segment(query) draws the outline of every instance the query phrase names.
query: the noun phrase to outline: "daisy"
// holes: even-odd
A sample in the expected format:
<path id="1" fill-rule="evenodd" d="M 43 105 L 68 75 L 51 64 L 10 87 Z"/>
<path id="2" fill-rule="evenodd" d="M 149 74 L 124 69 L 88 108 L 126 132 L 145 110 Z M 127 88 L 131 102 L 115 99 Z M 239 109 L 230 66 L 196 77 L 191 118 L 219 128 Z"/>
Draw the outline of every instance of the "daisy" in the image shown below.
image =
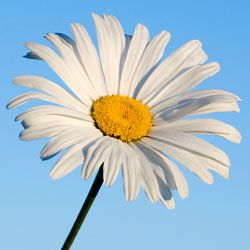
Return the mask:
<path id="1" fill-rule="evenodd" d="M 237 96 L 226 91 L 214 89 L 193 91 L 193 88 L 220 70 L 220 66 L 214 62 L 206 63 L 207 57 L 199 41 L 193 40 L 185 44 L 165 59 L 161 60 L 166 46 L 170 39 L 170 34 L 164 30 L 150 40 L 148 29 L 143 25 L 138 23 L 132 36 L 125 35 L 120 23 L 114 16 L 92 14 L 96 30 L 99 50 L 98 53 L 89 35 L 82 25 L 77 23 L 72 24 L 73 39 L 61 33 L 48 33 L 45 37 L 56 49 L 58 53 L 46 46 L 29 42 L 24 45 L 30 50 L 26 57 L 45 61 L 65 84 L 62 86 L 42 77 L 28 75 L 16 77 L 13 83 L 37 90 L 22 94 L 11 101 L 7 107 L 14 108 L 34 99 L 44 100 L 48 104 L 32 107 L 15 118 L 21 122 L 24 128 L 20 135 L 20 140 L 33 140 L 43 138 L 51 138 L 42 150 L 40 156 L 42 160 L 47 160 L 62 152 L 62 156 L 55 164 L 50 174 L 53 179 L 58 179 L 68 174 L 76 168 L 82 165 L 82 177 L 87 180 L 102 164 L 103 168 L 103 179 L 107 186 L 111 186 L 121 170 L 123 177 L 125 198 L 129 201 L 134 201 L 142 187 L 151 202 L 161 201 L 169 208 L 174 208 L 173 190 L 177 190 L 182 198 L 187 197 L 189 191 L 187 182 L 182 172 L 176 164 L 176 160 L 209 185 L 213 182 L 212 170 L 225 178 L 229 176 L 230 160 L 224 152 L 197 136 L 199 134 L 216 135 L 236 143 L 241 141 L 240 133 L 233 127 L 220 121 L 206 118 L 196 118 L 196 115 L 218 112 L 239 111 Z"/>

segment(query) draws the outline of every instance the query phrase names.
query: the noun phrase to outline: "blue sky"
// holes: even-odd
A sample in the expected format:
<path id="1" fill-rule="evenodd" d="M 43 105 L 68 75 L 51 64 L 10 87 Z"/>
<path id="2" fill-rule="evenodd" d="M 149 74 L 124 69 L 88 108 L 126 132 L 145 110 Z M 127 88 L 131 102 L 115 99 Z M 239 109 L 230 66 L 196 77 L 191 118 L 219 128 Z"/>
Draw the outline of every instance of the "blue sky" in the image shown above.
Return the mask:
<path id="1" fill-rule="evenodd" d="M 190 186 L 190 196 L 185 200 L 181 200 L 176 193 L 176 210 L 169 211 L 161 203 L 151 204 L 142 192 L 134 203 L 127 203 L 123 194 L 121 176 L 110 189 L 103 186 L 72 249 L 107 249 L 111 250 L 136 249 L 150 250 L 155 249 L 204 249 L 250 249 L 249 235 L 250 215 L 250 204 L 249 125 L 250 92 L 249 88 L 250 70 L 249 62 L 250 54 L 250 24 L 250 1 L 173 1 L 157 0 L 153 1 L 131 0 L 52 1 L 44 0 L 40 2 L 28 0 L 19 1 L 9 0 L 0 2 L 0 84 L 1 88 L 0 97 L 1 140 L 0 153 L 1 164 L 0 171 L 0 195 L 1 199 L 0 214 L 0 248 L 6 250 L 29 250 L 60 249 L 60 248 L 91 185 L 93 178 L 86 182 L 81 179 L 79 169 L 59 181 L 54 181 L 49 178 L 49 172 L 55 160 L 43 162 L 39 159 L 39 153 L 46 140 L 23 142 L 18 139 L 18 135 L 21 130 L 21 125 L 14 122 L 14 117 L 28 106 L 12 111 L 5 110 L 5 105 L 11 98 L 25 90 L 11 84 L 12 77 L 23 74 L 37 74 L 56 80 L 55 76 L 45 63 L 28 60 L 21 57 L 27 52 L 22 43 L 29 41 L 46 43 L 42 36 L 48 32 L 62 32 L 70 35 L 70 22 L 81 22 L 94 36 L 94 29 L 90 13 L 110 13 L 118 17 L 127 33 L 132 33 L 136 23 L 141 22 L 148 27 L 152 36 L 161 30 L 168 30 L 172 37 L 166 52 L 167 55 L 184 43 L 192 39 L 200 39 L 211 61 L 220 62 L 222 69 L 220 73 L 203 83 L 202 88 L 219 88 L 233 92 L 241 97 L 241 114 L 219 114 L 211 115 L 237 127 L 242 132 L 243 140 L 239 146 L 220 139 L 208 139 L 225 150 L 230 156 L 232 163 L 230 179 L 225 180 L 216 175 L 214 184 L 210 186 L 203 183 L 197 178 L 184 170 Z"/>

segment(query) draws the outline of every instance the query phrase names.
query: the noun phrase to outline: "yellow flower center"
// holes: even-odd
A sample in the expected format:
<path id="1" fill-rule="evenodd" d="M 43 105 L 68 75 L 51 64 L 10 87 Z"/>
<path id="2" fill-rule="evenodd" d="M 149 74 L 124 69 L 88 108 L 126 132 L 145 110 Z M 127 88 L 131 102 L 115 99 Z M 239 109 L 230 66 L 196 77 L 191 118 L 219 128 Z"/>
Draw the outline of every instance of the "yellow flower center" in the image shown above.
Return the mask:
<path id="1" fill-rule="evenodd" d="M 110 96 L 105 96 L 98 99 L 94 102 L 92 108 L 91 115 L 95 122 L 96 127 L 101 130 L 103 134 L 111 136 L 121 140 L 128 143 L 139 139 L 147 135 L 152 127 L 152 115 L 148 107 L 141 102 L 135 99 L 126 96 L 116 95 Z"/>

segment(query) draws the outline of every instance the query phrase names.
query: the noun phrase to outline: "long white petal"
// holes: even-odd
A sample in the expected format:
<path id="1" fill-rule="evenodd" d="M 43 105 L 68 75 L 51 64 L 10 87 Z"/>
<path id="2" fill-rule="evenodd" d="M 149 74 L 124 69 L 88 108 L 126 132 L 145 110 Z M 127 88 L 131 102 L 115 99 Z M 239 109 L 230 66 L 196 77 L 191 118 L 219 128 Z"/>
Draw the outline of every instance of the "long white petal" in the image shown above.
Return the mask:
<path id="1" fill-rule="evenodd" d="M 79 95 L 81 92 L 82 99 L 87 99 L 88 96 L 90 100 L 96 99 L 96 98 L 101 96 L 102 94 L 98 95 L 98 90 L 96 86 L 96 85 L 91 84 L 90 79 L 89 80 L 87 73 L 86 75 L 86 70 L 79 60 L 79 55 L 75 53 L 75 50 L 70 47 L 63 39 L 59 36 L 53 33 L 48 33 L 45 37 L 55 46 L 60 53 L 61 56 L 64 64 L 66 65 L 71 74 L 73 81 L 74 79 L 75 85 L 78 86 Z"/>
<path id="2" fill-rule="evenodd" d="M 199 156 L 195 155 L 200 161 L 201 162 L 203 167 L 209 170 L 211 170 L 217 173 L 223 177 L 223 178 L 228 179 L 229 177 L 230 166 L 228 166 L 212 159 L 207 158 L 202 156 Z"/>
<path id="3" fill-rule="evenodd" d="M 29 75 L 25 75 L 23 76 L 19 76 L 13 79 L 13 83 L 22 86 L 35 89 L 43 92 L 49 95 L 54 97 L 58 100 L 58 104 L 72 109 L 77 110 L 81 112 L 89 110 L 84 103 L 70 93 L 59 85 L 49 80 L 42 77 Z"/>
<path id="4" fill-rule="evenodd" d="M 205 98 L 196 99 L 184 100 L 171 107 L 167 108 L 161 112 L 156 115 L 154 119 L 154 125 L 159 124 L 162 120 L 163 119 L 166 123 L 170 123 L 183 117 L 188 116 L 193 113 L 205 106 L 214 102 L 214 98 L 209 97 L 205 97 Z M 223 99 L 221 97 L 223 96 L 217 96 L 219 100 Z"/>
<path id="5" fill-rule="evenodd" d="M 180 148 L 184 150 L 193 152 L 215 160 L 224 164 L 228 166 L 230 165 L 230 161 L 227 155 L 221 150 L 204 140 L 190 134 L 188 134 L 180 132 L 172 132 L 166 133 L 158 131 L 153 131 L 150 133 L 150 137 L 153 138 L 159 139 L 163 141 L 169 145 Z"/>
<path id="6" fill-rule="evenodd" d="M 68 127 L 64 125 L 58 126 L 56 123 L 54 126 L 48 125 L 50 126 L 43 126 L 45 125 L 40 126 L 40 125 L 29 127 L 20 133 L 19 136 L 20 140 L 28 141 L 29 140 L 36 140 L 38 139 L 52 137 L 58 134 L 68 128 Z"/>
<path id="7" fill-rule="evenodd" d="M 174 209 L 175 208 L 175 204 L 174 199 L 172 193 L 170 189 L 162 179 L 157 176 L 156 178 L 157 180 L 158 186 L 160 197 L 160 199 L 163 203 L 166 206 L 170 209 Z"/>
<path id="8" fill-rule="evenodd" d="M 138 142 L 139 143 L 135 143 L 135 144 L 143 153 L 146 158 L 151 164 L 152 166 L 155 170 L 159 171 L 159 168 L 164 174 L 164 178 L 168 186 L 172 189 L 176 189 L 176 185 L 175 180 L 173 174 L 168 167 L 168 166 L 166 163 L 158 153 L 153 149 L 149 147 L 148 147 L 142 143 Z"/>
<path id="9" fill-rule="evenodd" d="M 197 40 L 193 40 L 184 45 L 169 56 L 162 62 L 147 80 L 138 93 L 137 98 L 143 101 L 147 99 L 147 100 L 151 98 L 154 93 L 162 86 L 173 79 L 183 70 L 189 67 L 195 66 L 195 65 L 203 63 L 207 58 L 207 57 L 201 47 L 201 43 Z"/>
<path id="10" fill-rule="evenodd" d="M 50 173 L 51 178 L 54 179 L 58 179 L 68 174 L 76 168 L 83 163 L 84 159 L 83 147 L 84 145 L 85 144 L 81 143 L 74 146 L 67 151 L 55 164 Z"/>
<path id="11" fill-rule="evenodd" d="M 124 49 L 122 53 L 120 67 L 120 77 L 123 71 L 124 66 L 128 52 L 132 39 L 132 36 L 130 35 L 125 34 L 125 45 Z M 119 90 L 120 92 L 120 88 L 119 86 Z"/>
<path id="12" fill-rule="evenodd" d="M 41 116 L 54 115 L 62 115 L 68 117 L 70 117 L 86 121 L 88 121 L 91 123 L 93 123 L 93 121 L 91 117 L 89 115 L 83 114 L 78 111 L 77 111 L 63 107 L 56 106 L 52 105 L 41 105 L 39 106 L 33 107 L 25 111 L 17 116 L 15 120 L 17 121 L 21 121 L 27 119 L 28 119 L 31 117 L 33 118 Z"/>
<path id="13" fill-rule="evenodd" d="M 158 165 L 161 166 L 165 174 L 165 176 L 168 186 L 172 189 L 173 189 L 177 188 L 181 198 L 185 198 L 188 196 L 189 190 L 188 185 L 186 179 L 184 175 L 180 170 L 172 161 L 168 159 L 168 157 L 161 152 L 154 149 L 155 148 L 149 147 L 152 151 L 146 151 L 145 155 L 149 156 L 153 159 L 151 160 L 158 162 Z M 139 143 L 144 147 L 148 147 L 142 143 Z"/>
<path id="14" fill-rule="evenodd" d="M 8 108 L 6 109 L 10 109 L 18 107 L 32 100 L 36 99 L 53 103 L 61 105 L 59 100 L 53 97 L 43 93 L 37 92 L 27 92 L 22 94 L 21 94 L 17 96 L 8 103 L 6 107 Z"/>
<path id="15" fill-rule="evenodd" d="M 112 149 L 110 155 L 105 159 L 103 169 L 103 177 L 104 181 L 108 187 L 112 185 L 116 179 L 118 175 L 121 168 L 121 166 L 124 160 L 124 154 L 122 144 L 123 143 L 116 139 L 113 139 L 112 142 Z"/>
<path id="16" fill-rule="evenodd" d="M 61 33 L 54 33 L 57 35 L 63 40 L 65 44 L 66 44 L 74 50 L 77 55 L 77 51 L 75 41 L 65 34 Z M 32 52 L 28 52 L 24 57 L 29 59 L 42 60 L 44 60 L 38 56 L 38 55 L 31 51 Z"/>
<path id="17" fill-rule="evenodd" d="M 130 88 L 130 96 L 134 97 L 135 98 L 139 90 L 148 77 L 156 67 L 163 55 L 165 48 L 168 43 L 170 39 L 170 35 L 167 31 L 162 31 L 151 40 L 148 44 L 143 54 L 134 74 Z"/>
<path id="18" fill-rule="evenodd" d="M 228 96 L 218 95 L 204 98 L 190 100 L 185 103 L 185 102 L 171 108 L 167 109 L 161 113 L 159 113 L 159 117 L 155 117 L 154 121 L 154 125 L 162 123 L 162 120 L 169 123 L 182 118 L 188 116 L 203 114 L 220 111 L 221 112 L 225 112 L 232 111 L 239 112 L 239 108 L 236 100 L 235 100 Z"/>
<path id="19" fill-rule="evenodd" d="M 154 95 L 149 98 L 145 99 L 144 101 L 147 105 L 152 106 L 156 105 L 163 99 L 183 93 L 184 93 L 190 90 L 199 84 L 203 81 L 215 74 L 220 70 L 220 67 L 218 63 L 207 63 L 209 64 L 204 64 L 191 67 L 186 70 L 182 73 L 180 73 L 177 77 L 163 85 L 156 91 Z"/>
<path id="20" fill-rule="evenodd" d="M 82 171 L 82 175 L 84 179 L 88 179 L 102 164 L 109 155 L 111 152 L 112 148 L 110 145 L 110 138 L 107 136 L 103 136 L 101 137 L 95 141 L 95 143 L 88 148 L 86 154 L 86 158 L 83 167 Z"/>
<path id="21" fill-rule="evenodd" d="M 165 155 L 159 152 L 159 153 L 162 157 L 166 163 L 168 167 L 172 173 L 174 177 L 176 184 L 177 188 L 181 198 L 183 198 L 183 199 L 187 197 L 189 193 L 189 188 L 185 177 L 181 170 L 176 166 L 173 161 L 169 160 L 167 156 Z"/>
<path id="22" fill-rule="evenodd" d="M 43 45 L 32 43 L 26 43 L 25 46 L 32 51 L 41 57 L 55 72 L 63 81 L 73 92 L 80 99 L 87 105 L 91 105 L 91 100 L 90 95 L 93 95 L 93 99 L 94 98 L 94 94 L 92 91 L 90 94 L 90 85 L 85 85 L 86 83 L 84 78 L 80 78 L 78 73 L 80 73 L 73 70 L 71 69 L 75 67 L 71 63 L 70 65 L 66 63 L 65 59 L 64 59 L 59 56 L 51 49 L 50 48 Z"/>
<path id="23" fill-rule="evenodd" d="M 157 131 L 161 131 L 162 133 L 171 131 L 172 132 L 180 132 L 198 134 L 204 134 L 220 136 L 228 140 L 236 143 L 240 143 L 241 139 L 241 135 L 240 135 L 239 131 L 230 125 L 217 120 L 211 119 L 194 119 L 190 120 L 179 120 L 171 123 L 167 123 L 162 126 L 154 126 L 154 130 Z"/>
<path id="24" fill-rule="evenodd" d="M 101 132 L 95 129 L 87 128 L 77 128 L 79 129 L 74 128 L 70 128 L 63 131 L 50 140 L 41 151 L 40 156 L 42 160 L 47 160 L 55 156 L 59 152 L 83 141 L 87 142 L 96 139 L 100 138 L 103 134 Z"/>
<path id="25" fill-rule="evenodd" d="M 234 101 L 228 99 L 226 100 L 221 99 L 223 100 L 219 100 L 212 102 L 214 103 L 210 103 L 203 107 L 198 110 L 195 111 L 188 115 L 197 115 L 213 113 L 218 112 L 235 112 L 239 113 L 240 109 L 238 104 L 237 101 L 234 100 Z"/>
<path id="26" fill-rule="evenodd" d="M 105 76 L 107 87 L 109 95 L 118 93 L 118 90 L 120 78 L 120 66 L 121 58 L 125 45 L 125 38 L 123 30 L 118 20 L 114 17 L 110 15 L 105 15 L 102 17 L 92 13 L 93 18 L 96 28 L 98 42 L 101 62 L 103 71 Z"/>
<path id="27" fill-rule="evenodd" d="M 22 121 L 22 125 L 25 127 L 36 126 L 41 126 L 47 127 L 52 126 L 50 127 L 57 126 L 66 126 L 73 128 L 73 127 L 77 128 L 82 127 L 94 127 L 94 124 L 89 122 L 82 119 L 57 114 L 55 115 L 46 115 L 34 116 L 36 117 L 30 116 L 28 117 Z"/>
<path id="28" fill-rule="evenodd" d="M 114 62 L 113 65 L 113 71 L 112 76 L 113 74 L 113 79 L 111 79 L 115 84 L 115 93 L 119 93 L 119 88 L 121 76 L 121 63 L 124 51 L 126 45 L 126 41 L 123 29 L 119 22 L 114 16 L 105 14 L 107 15 L 104 15 L 104 22 L 106 23 L 106 27 L 108 27 L 111 31 L 112 36 L 110 38 L 110 42 L 114 43 L 113 48 L 114 46 L 113 57 Z"/>
<path id="29" fill-rule="evenodd" d="M 174 209 L 175 208 L 175 204 L 171 189 L 166 181 L 165 176 L 163 169 L 162 169 L 156 168 L 158 169 L 154 169 L 155 177 L 156 175 L 157 184 L 158 188 L 159 198 L 163 203 L 166 206 L 170 209 Z"/>
<path id="30" fill-rule="evenodd" d="M 141 183 L 140 179 L 140 167 L 139 162 L 136 156 L 135 156 L 133 148 L 132 148 L 128 145 L 124 143 L 122 145 L 124 153 L 124 159 L 122 163 L 122 171 L 124 191 L 127 201 L 133 201 L 137 196 L 140 190 Z"/>
<path id="31" fill-rule="evenodd" d="M 96 86 L 96 91 L 98 91 L 99 95 L 107 95 L 107 92 L 105 80 L 99 59 L 97 52 L 93 43 L 88 33 L 82 25 L 78 23 L 74 23 L 73 25 L 72 23 L 72 29 L 76 42 L 77 49 L 79 53 L 81 62 L 86 70 L 86 74 L 87 74 L 93 86 Z"/>
<path id="32" fill-rule="evenodd" d="M 141 176 L 141 184 L 146 194 L 150 201 L 154 203 L 155 202 L 159 199 L 159 191 L 155 174 L 153 170 L 153 168 L 150 163 L 146 158 L 146 157 L 140 149 L 133 144 L 130 145 L 133 147 L 140 162 L 141 168 L 141 172 L 140 170 Z"/>
<path id="33" fill-rule="evenodd" d="M 62 39 L 65 44 L 75 51 L 77 57 L 78 52 L 77 50 L 75 41 L 71 38 L 65 34 L 61 33 L 55 33 L 56 35 L 60 37 L 60 39 Z M 28 52 L 24 57 L 29 59 L 42 60 L 44 60 L 38 56 L 38 55 L 31 51 L 32 52 Z"/>
<path id="34" fill-rule="evenodd" d="M 132 83 L 133 78 L 139 63 L 143 55 L 145 49 L 149 41 L 149 34 L 147 28 L 141 24 L 138 24 L 135 29 L 134 33 L 132 37 L 125 61 L 121 77 L 120 88 L 119 94 L 124 95 L 129 95 L 130 87 Z"/>
<path id="35" fill-rule="evenodd" d="M 161 102 L 155 105 L 151 105 L 150 107 L 152 112 L 155 114 L 159 113 L 159 112 L 164 110 L 167 108 L 182 102 L 186 100 L 195 99 L 212 96 L 223 95 L 228 96 L 232 98 L 232 101 L 236 101 L 236 102 L 240 100 L 240 98 L 234 94 L 233 93 L 217 89 L 210 89 L 206 90 L 201 90 L 190 92 L 188 92 L 170 97 L 168 97 L 164 98 Z"/>
<path id="36" fill-rule="evenodd" d="M 211 105 L 215 108 L 212 112 L 216 112 L 216 105 L 223 104 L 228 105 L 228 110 L 232 109 L 232 104 L 237 105 L 239 98 L 231 93 L 225 91 L 219 90 L 202 90 L 200 91 L 190 92 L 162 100 L 162 102 L 156 105 L 151 107 L 151 111 L 155 116 L 171 116 L 176 119 L 176 117 L 180 118 L 183 116 L 197 114 L 203 112 L 203 109 L 205 109 Z"/>
<path id="37" fill-rule="evenodd" d="M 147 139 L 143 139 L 143 143 L 165 153 L 174 158 L 196 175 L 205 182 L 209 184 L 213 183 L 213 176 L 207 171 L 205 167 L 202 166 L 202 163 L 197 156 L 186 150 L 184 149 L 175 147 L 171 145 L 167 145 L 154 139 L 146 138 Z"/>
<path id="38" fill-rule="evenodd" d="M 65 129 L 74 128 L 86 128 L 93 127 L 94 129 L 94 125 L 89 123 L 82 120 L 72 118 L 58 115 L 52 115 L 46 116 L 42 116 L 30 117 L 22 121 L 22 125 L 26 129 L 20 133 L 20 139 L 23 140 L 34 140 L 39 139 L 45 137 L 51 137 L 65 130 Z"/>

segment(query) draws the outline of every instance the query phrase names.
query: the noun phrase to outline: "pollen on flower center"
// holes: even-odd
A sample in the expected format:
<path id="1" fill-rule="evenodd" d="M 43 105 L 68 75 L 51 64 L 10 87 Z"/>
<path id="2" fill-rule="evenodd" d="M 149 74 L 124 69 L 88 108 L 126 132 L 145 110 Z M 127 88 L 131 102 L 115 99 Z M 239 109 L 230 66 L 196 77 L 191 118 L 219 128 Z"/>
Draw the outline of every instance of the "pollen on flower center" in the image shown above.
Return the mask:
<path id="1" fill-rule="evenodd" d="M 101 130 L 105 134 L 117 138 L 123 141 L 128 143 L 139 139 L 147 135 L 152 127 L 152 115 L 148 107 L 141 102 L 135 99 L 126 96 L 116 95 L 110 96 L 105 96 L 98 99 L 94 102 L 92 108 L 91 115 L 95 122 L 96 127 Z"/>

